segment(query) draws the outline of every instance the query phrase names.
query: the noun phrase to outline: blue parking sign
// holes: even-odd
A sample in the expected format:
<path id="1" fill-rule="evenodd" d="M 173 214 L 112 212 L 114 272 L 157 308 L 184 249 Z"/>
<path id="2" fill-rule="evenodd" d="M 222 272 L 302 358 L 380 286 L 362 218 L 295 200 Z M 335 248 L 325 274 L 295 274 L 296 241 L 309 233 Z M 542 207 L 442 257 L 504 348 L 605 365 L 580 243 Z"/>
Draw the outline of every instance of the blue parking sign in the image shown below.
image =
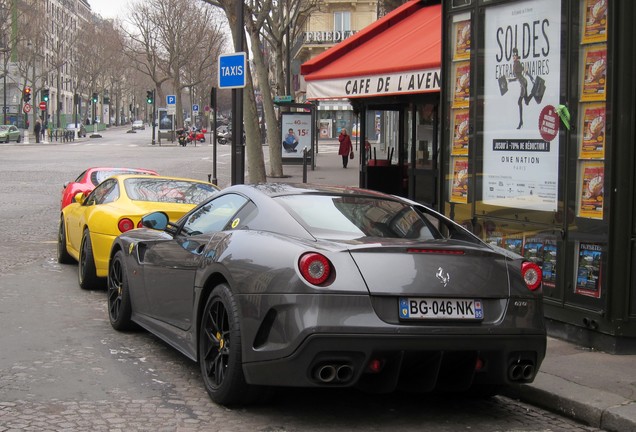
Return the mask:
<path id="1" fill-rule="evenodd" d="M 219 88 L 225 88 L 229 89 L 234 88 L 243 88 L 246 84 L 246 52 L 239 52 L 237 53 L 220 55 L 218 63 L 218 78 Z"/>
<path id="2" fill-rule="evenodd" d="M 176 95 L 167 95 L 166 97 L 166 101 L 167 105 L 176 105 Z"/>

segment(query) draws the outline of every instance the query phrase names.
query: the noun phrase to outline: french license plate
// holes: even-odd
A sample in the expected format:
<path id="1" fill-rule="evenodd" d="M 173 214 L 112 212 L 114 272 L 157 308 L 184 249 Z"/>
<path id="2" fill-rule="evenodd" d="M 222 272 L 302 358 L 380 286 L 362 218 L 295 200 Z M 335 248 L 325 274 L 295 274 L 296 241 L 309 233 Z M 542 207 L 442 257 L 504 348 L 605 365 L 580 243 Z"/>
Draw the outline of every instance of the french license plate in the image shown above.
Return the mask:
<path id="1" fill-rule="evenodd" d="M 472 320 L 483 320 L 483 306 L 481 300 L 475 299 L 426 298 L 401 298 L 399 300 L 399 318 L 407 320 L 410 319 L 449 319 Z"/>

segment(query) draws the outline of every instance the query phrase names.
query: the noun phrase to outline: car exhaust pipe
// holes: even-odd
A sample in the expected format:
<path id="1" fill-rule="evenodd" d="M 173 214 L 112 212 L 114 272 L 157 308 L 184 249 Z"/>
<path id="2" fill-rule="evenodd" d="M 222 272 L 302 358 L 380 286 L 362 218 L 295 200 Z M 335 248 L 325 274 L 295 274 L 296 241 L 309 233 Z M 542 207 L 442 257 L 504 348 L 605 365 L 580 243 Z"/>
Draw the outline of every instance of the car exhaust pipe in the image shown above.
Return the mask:
<path id="1" fill-rule="evenodd" d="M 523 379 L 525 380 L 529 380 L 534 376 L 535 368 L 533 364 L 528 363 L 523 367 L 522 374 L 521 374 Z"/>
<path id="2" fill-rule="evenodd" d="M 523 367 L 520 363 L 516 363 L 510 367 L 508 372 L 508 376 L 511 381 L 518 381 L 522 376 L 523 371 Z"/>
<path id="3" fill-rule="evenodd" d="M 324 365 L 317 368 L 315 373 L 315 377 L 322 382 L 329 383 L 336 379 L 337 373 L 335 366 L 331 365 Z"/>
<path id="4" fill-rule="evenodd" d="M 352 367 L 348 365 L 342 365 L 337 368 L 336 375 L 337 380 L 343 382 L 347 382 L 351 380 L 353 376 L 353 372 L 354 372 Z"/>

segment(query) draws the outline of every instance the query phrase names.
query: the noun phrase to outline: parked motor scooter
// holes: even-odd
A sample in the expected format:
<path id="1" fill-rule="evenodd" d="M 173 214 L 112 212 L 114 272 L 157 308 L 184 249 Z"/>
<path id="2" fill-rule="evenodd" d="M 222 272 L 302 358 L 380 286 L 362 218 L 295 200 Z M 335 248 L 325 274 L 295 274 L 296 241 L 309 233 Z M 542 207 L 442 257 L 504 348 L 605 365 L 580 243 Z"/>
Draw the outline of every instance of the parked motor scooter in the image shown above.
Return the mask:
<path id="1" fill-rule="evenodd" d="M 187 145 L 188 141 L 188 135 L 184 129 L 177 129 L 176 132 L 177 136 L 178 144 L 184 147 Z"/>
<path id="2" fill-rule="evenodd" d="M 228 130 L 227 132 L 221 132 L 217 133 L 217 143 L 221 145 L 225 145 L 229 143 L 231 140 L 231 134 Z"/>
<path id="3" fill-rule="evenodd" d="M 198 129 L 193 129 L 188 133 L 188 137 L 187 138 L 188 142 L 195 142 L 195 146 L 197 141 L 198 142 L 204 143 L 205 141 L 205 134 L 207 131 L 206 129 L 196 130 Z"/>

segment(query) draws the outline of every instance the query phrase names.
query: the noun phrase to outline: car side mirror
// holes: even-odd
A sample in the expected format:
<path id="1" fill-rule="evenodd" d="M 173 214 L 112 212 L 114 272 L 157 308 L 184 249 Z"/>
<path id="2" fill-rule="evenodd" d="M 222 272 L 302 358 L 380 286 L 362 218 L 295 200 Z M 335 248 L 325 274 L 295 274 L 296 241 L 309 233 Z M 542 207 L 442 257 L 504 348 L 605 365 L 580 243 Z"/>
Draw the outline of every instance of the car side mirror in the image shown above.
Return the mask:
<path id="1" fill-rule="evenodd" d="M 84 193 L 80 192 L 74 196 L 74 201 L 77 203 L 81 204 L 84 202 L 85 198 Z"/>
<path id="2" fill-rule="evenodd" d="M 168 225 L 169 221 L 169 216 L 164 212 L 159 211 L 148 214 L 142 217 L 141 222 L 143 227 L 158 230 L 165 230 Z"/>

